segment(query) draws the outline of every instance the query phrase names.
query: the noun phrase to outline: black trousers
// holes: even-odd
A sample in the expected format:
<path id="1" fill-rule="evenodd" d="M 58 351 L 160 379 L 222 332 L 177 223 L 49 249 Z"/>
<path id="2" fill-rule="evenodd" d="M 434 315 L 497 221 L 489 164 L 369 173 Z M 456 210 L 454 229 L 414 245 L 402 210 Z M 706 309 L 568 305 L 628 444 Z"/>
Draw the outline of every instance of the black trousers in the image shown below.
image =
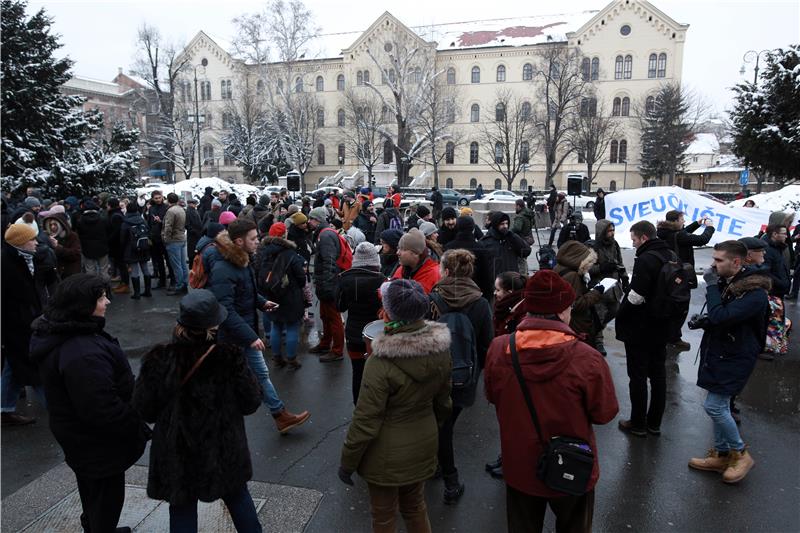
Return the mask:
<path id="1" fill-rule="evenodd" d="M 451 414 L 440 429 L 438 439 L 438 460 L 444 476 L 452 475 L 457 473 L 457 469 L 455 465 L 453 441 L 454 426 L 456 421 L 462 410 L 462 407 L 453 406 Z"/>
<path id="2" fill-rule="evenodd" d="M 634 427 L 643 429 L 647 427 L 660 428 L 666 401 L 666 371 L 665 367 L 666 351 L 666 344 L 662 341 L 655 341 L 651 343 L 637 343 L 625 342 L 627 366 L 631 404 L 631 421 Z M 650 400 L 648 409 L 648 379 L 650 384 Z"/>
<path id="3" fill-rule="evenodd" d="M 108 477 L 96 479 L 92 478 L 87 478 L 76 473 L 78 488 L 83 511 L 80 518 L 85 533 L 113 533 L 117 526 L 123 506 L 125 494 L 125 474 L 123 472 Z"/>
<path id="4" fill-rule="evenodd" d="M 594 498 L 594 490 L 580 496 L 567 496 L 556 498 L 546 498 L 528 495 L 506 485 L 507 493 L 506 503 L 507 507 L 507 524 L 509 533 L 523 533 L 542 532 L 546 512 L 548 505 L 556 517 L 556 533 L 590 533 L 592 529 Z"/>
<path id="5" fill-rule="evenodd" d="M 159 239 L 152 242 L 151 251 L 151 257 L 153 265 L 153 277 L 158 277 L 162 285 L 166 285 L 167 281 L 167 272 L 169 272 L 169 276 L 174 284 L 175 277 L 169 262 L 164 242 Z"/>
<path id="6" fill-rule="evenodd" d="M 690 302 L 686 302 L 682 309 L 680 314 L 673 317 L 669 320 L 669 332 L 668 341 L 671 343 L 679 341 L 682 337 L 682 328 L 688 315 Z"/>
<path id="7" fill-rule="evenodd" d="M 366 359 L 362 358 L 351 358 L 352 368 L 353 366 L 352 383 L 353 404 L 356 405 L 358 400 Z"/>

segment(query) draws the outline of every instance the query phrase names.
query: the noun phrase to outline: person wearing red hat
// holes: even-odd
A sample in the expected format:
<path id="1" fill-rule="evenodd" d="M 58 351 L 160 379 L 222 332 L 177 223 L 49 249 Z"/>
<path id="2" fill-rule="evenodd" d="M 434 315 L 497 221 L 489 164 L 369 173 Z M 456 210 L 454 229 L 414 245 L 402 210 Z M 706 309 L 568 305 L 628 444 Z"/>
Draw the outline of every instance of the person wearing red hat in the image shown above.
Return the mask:
<path id="1" fill-rule="evenodd" d="M 507 523 L 509 533 L 542 531 L 545 513 L 548 505 L 556 516 L 557 531 L 591 532 L 594 498 L 594 488 L 599 478 L 598 453 L 592 424 L 606 424 L 615 417 L 619 409 L 609 368 L 600 353 L 582 342 L 569 326 L 572 305 L 576 297 L 573 287 L 552 270 L 540 270 L 526 282 L 523 304 L 528 315 L 518 325 L 515 333 L 494 338 L 487 354 L 485 370 L 485 389 L 488 400 L 495 406 L 500 429 L 504 478 L 507 488 Z M 537 477 L 537 464 L 551 438 L 556 436 L 569 437 L 585 441 L 593 451 L 594 465 L 584 495 L 574 496 L 553 490 Z M 535 428 L 514 368 L 511 341 L 513 336 L 522 377 L 537 415 L 542 435 L 540 439 Z"/>

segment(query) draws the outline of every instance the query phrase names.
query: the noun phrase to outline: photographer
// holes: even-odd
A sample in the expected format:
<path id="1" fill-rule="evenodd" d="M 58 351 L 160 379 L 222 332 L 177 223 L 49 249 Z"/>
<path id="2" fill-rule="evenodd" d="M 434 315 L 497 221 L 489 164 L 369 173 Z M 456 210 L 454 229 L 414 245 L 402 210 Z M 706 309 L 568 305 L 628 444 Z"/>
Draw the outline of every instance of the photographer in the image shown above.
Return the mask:
<path id="1" fill-rule="evenodd" d="M 760 270 L 744 267 L 748 249 L 739 241 L 725 241 L 714 246 L 713 266 L 703 274 L 706 283 L 708 315 L 693 316 L 688 325 L 692 329 L 704 328 L 701 346 L 697 385 L 709 391 L 703 406 L 713 422 L 715 445 L 704 458 L 693 458 L 688 462 L 691 468 L 723 473 L 723 482 L 736 483 L 743 479 L 755 464 L 742 440 L 730 410 L 730 397 L 740 393 L 752 372 L 758 355 L 764 347 L 768 309 L 767 294 L 771 285 L 769 279 Z"/>
<path id="2" fill-rule="evenodd" d="M 564 227 L 560 233 L 557 241 L 557 245 L 559 248 L 568 241 L 573 240 L 577 241 L 581 243 L 585 243 L 591 238 L 588 228 L 583 222 L 583 214 L 579 211 L 575 211 L 569 218 L 568 224 Z"/>

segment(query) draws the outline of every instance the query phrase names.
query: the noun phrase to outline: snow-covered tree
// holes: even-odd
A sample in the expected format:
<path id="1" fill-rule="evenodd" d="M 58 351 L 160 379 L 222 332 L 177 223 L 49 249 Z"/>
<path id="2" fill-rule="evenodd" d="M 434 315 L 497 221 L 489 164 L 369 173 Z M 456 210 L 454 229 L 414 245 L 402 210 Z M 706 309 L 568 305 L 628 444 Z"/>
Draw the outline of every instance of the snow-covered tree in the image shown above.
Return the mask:
<path id="1" fill-rule="evenodd" d="M 732 151 L 753 169 L 757 179 L 759 190 L 766 175 L 772 176 L 780 185 L 800 177 L 800 103 L 800 45 L 792 45 L 787 48 L 775 50 L 766 57 L 766 65 L 760 75 L 760 84 L 742 83 L 734 87 L 735 97 L 734 106 L 730 113 L 733 140 Z"/>
<path id="2" fill-rule="evenodd" d="M 301 187 L 305 192 L 305 185 L 304 178 L 311 164 L 318 140 L 318 131 L 317 114 L 321 107 L 315 95 L 311 93 L 291 91 L 287 90 L 281 99 L 283 105 L 274 107 L 272 114 L 273 127 L 278 134 L 283 158 L 295 168 L 301 175 Z"/>

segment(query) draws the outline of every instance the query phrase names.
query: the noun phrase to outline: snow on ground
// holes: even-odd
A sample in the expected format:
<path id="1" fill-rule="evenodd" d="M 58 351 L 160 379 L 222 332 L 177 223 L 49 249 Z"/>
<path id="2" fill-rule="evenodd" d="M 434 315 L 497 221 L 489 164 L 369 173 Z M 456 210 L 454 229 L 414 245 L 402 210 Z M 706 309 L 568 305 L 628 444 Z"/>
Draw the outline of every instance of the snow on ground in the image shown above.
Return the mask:
<path id="1" fill-rule="evenodd" d="M 261 189 L 255 186 L 246 184 L 232 184 L 224 180 L 217 177 L 211 177 L 207 178 L 193 178 L 186 180 L 180 181 L 175 184 L 152 184 L 142 187 L 136 189 L 137 196 L 145 195 L 148 199 L 153 190 L 159 190 L 166 194 L 170 192 L 175 192 L 180 195 L 186 191 L 190 192 L 192 196 L 199 199 L 204 193 L 205 187 L 212 187 L 214 191 L 226 190 L 235 193 L 243 205 L 245 198 L 251 194 L 261 195 Z"/>
<path id="2" fill-rule="evenodd" d="M 777 191 L 753 195 L 746 199 L 736 200 L 728 204 L 732 207 L 742 207 L 747 200 L 753 200 L 758 208 L 773 211 L 800 211 L 800 185 L 788 185 Z"/>

